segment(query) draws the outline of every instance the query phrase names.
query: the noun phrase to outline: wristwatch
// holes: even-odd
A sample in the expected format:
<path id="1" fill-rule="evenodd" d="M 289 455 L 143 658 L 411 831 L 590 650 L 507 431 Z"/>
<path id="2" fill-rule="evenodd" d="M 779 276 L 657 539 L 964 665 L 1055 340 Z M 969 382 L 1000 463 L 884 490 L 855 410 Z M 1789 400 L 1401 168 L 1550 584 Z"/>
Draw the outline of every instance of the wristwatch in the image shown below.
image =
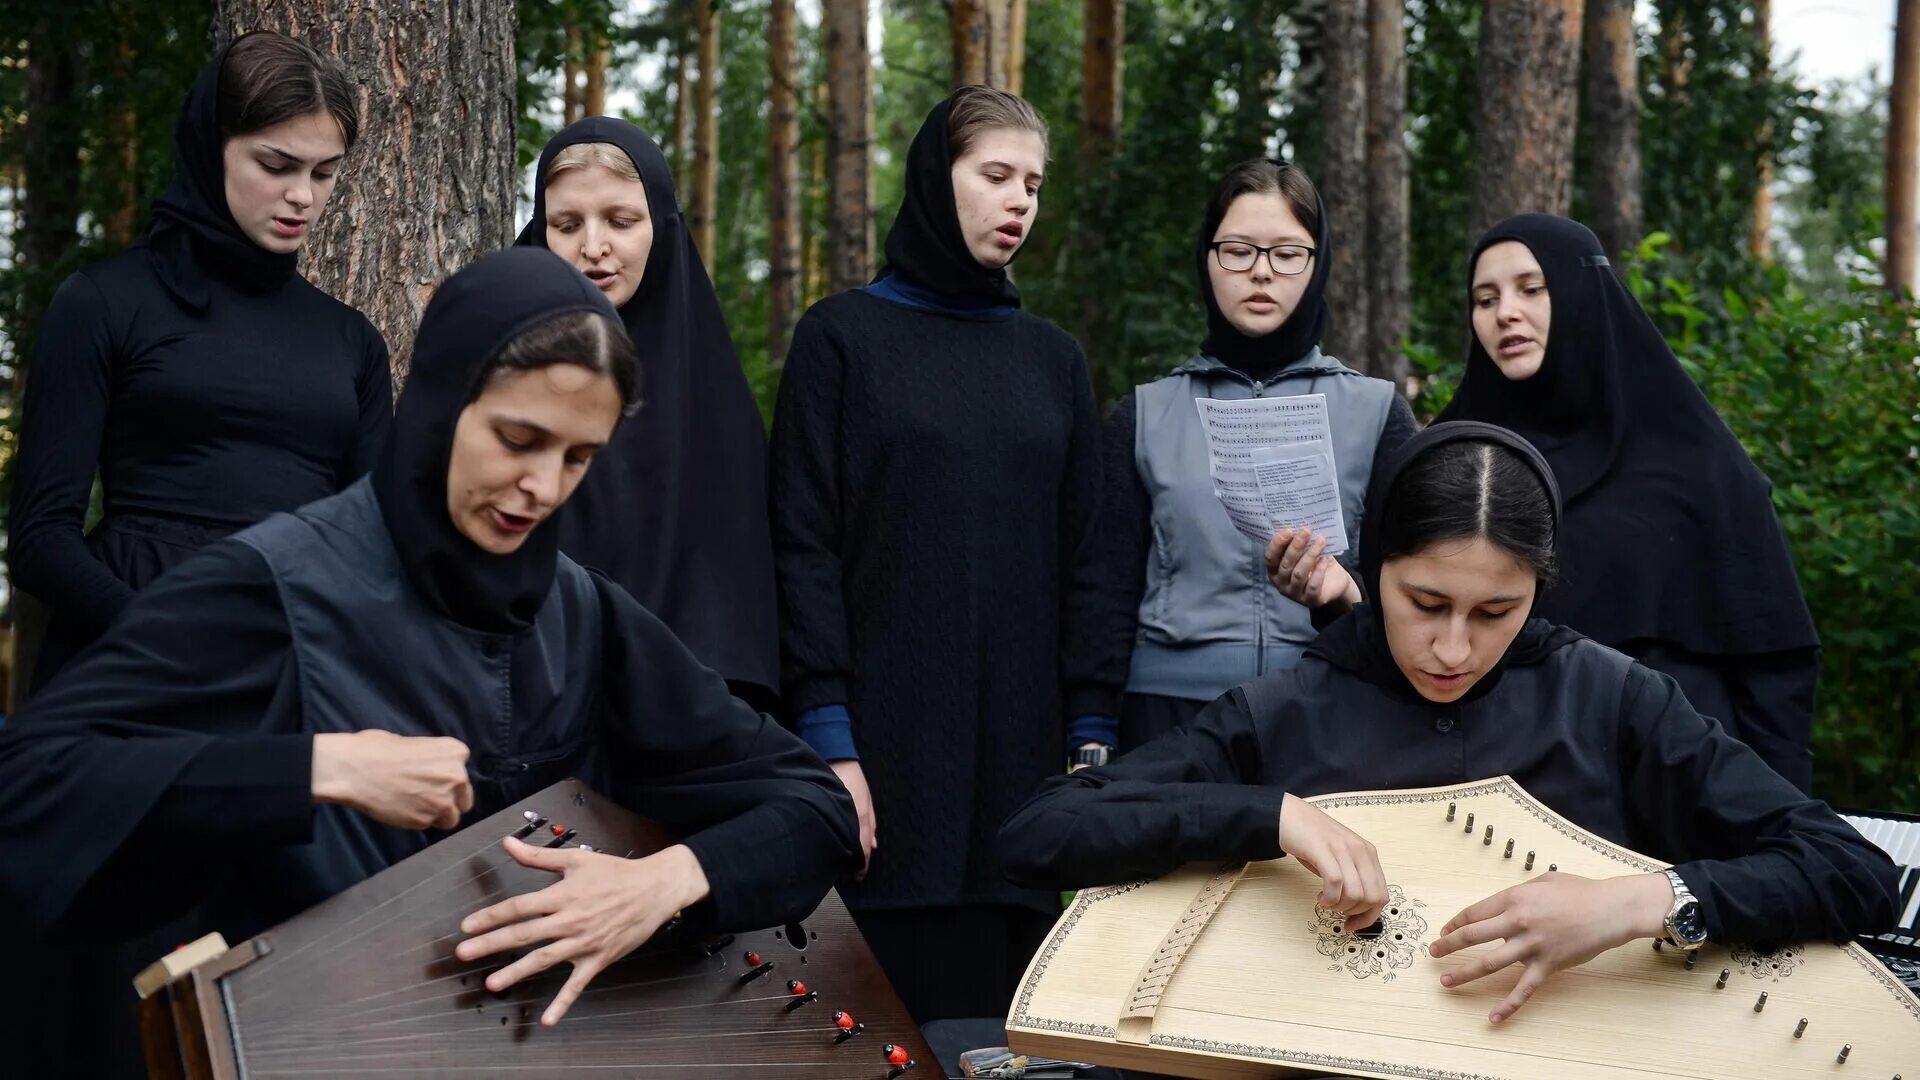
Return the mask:
<path id="1" fill-rule="evenodd" d="M 1113 748 L 1103 745 L 1089 748 L 1080 748 L 1073 751 L 1069 759 L 1069 771 L 1086 766 L 1104 766 L 1109 762 Z"/>
<path id="2" fill-rule="evenodd" d="M 1702 906 L 1675 870 L 1669 869 L 1664 871 L 1673 891 L 1674 897 L 1673 903 L 1664 920 L 1664 933 L 1661 940 L 1672 947 L 1685 951 L 1696 950 L 1706 943 L 1707 933 Z"/>

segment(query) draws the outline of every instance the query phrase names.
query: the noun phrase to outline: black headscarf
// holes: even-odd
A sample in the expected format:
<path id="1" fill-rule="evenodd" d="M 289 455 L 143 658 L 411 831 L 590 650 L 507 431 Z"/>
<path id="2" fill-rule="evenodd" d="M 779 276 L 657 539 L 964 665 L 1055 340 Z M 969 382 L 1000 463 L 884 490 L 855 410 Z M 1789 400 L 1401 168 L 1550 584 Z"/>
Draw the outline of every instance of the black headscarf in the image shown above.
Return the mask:
<path id="1" fill-rule="evenodd" d="M 1539 373 L 1518 383 L 1504 377 L 1476 336 L 1469 332 L 1465 378 L 1441 420 L 1479 420 L 1509 427 L 1538 445 L 1564 486 L 1567 504 L 1559 584 L 1542 614 L 1613 647 L 1662 641 L 1699 655 L 1755 654 L 1817 646 L 1818 640 L 1770 495 L 1772 486 L 1680 364 L 1659 331 L 1607 263 L 1603 246 L 1586 226 L 1564 218 L 1532 213 L 1501 222 L 1480 239 L 1469 262 L 1469 281 L 1482 252 L 1503 240 L 1525 243 L 1544 271 L 1552 307 L 1545 354 Z"/>
<path id="2" fill-rule="evenodd" d="M 389 438 L 370 477 L 392 541 L 413 588 L 439 613 L 469 628 L 491 633 L 516 633 L 531 626 L 553 583 L 558 555 L 557 513 L 538 525 L 514 554 L 496 555 L 484 551 L 458 530 L 449 516 L 447 485 L 455 427 L 495 354 L 520 333 L 551 318 L 571 312 L 592 312 L 616 321 L 618 315 L 602 293 L 562 259 L 543 251 L 513 249 L 484 257 L 441 283 L 426 309 L 413 350 L 408 379 L 399 400 Z"/>
<path id="3" fill-rule="evenodd" d="M 1227 208 L 1214 209 L 1210 207 L 1197 238 L 1196 262 L 1199 290 L 1207 314 L 1208 334 L 1201 346 L 1201 351 L 1256 379 L 1262 379 L 1310 353 L 1322 340 L 1330 318 L 1324 295 L 1333 258 L 1330 233 L 1330 216 L 1322 203 L 1315 239 L 1315 250 L 1308 282 L 1296 307 L 1283 324 L 1270 334 L 1253 338 L 1242 333 L 1223 315 L 1213 291 L 1209 269 L 1213 259 L 1211 243 Z"/>
<path id="4" fill-rule="evenodd" d="M 968 247 L 960 224 L 952 180 L 949 122 L 951 97 L 933 107 L 910 145 L 905 167 L 903 201 L 885 239 L 886 273 L 898 274 L 910 283 L 962 303 L 1020 304 L 1020 295 L 1005 268 L 991 269 L 980 264 Z"/>
<path id="5" fill-rule="evenodd" d="M 575 144 L 605 143 L 620 147 L 641 174 L 653 227 L 652 243 L 638 289 L 618 312 L 639 354 L 641 409 L 602 452 L 560 517 L 560 545 L 571 557 L 608 575 L 666 623 L 695 655 L 730 681 L 764 688 L 770 696 L 778 686 L 777 609 L 767 504 L 765 427 L 733 344 L 718 298 L 679 206 L 668 162 L 657 144 L 633 124 L 611 117 L 590 117 L 566 127 L 545 146 L 537 166 L 533 213 L 516 244 L 546 248 L 545 176 L 558 153 Z"/>
<path id="6" fill-rule="evenodd" d="M 1381 572 L 1386 558 L 1382 528 L 1363 529 L 1360 539 L 1360 584 L 1367 601 L 1331 625 L 1309 647 L 1309 651 L 1373 683 L 1411 700 L 1426 700 L 1406 679 L 1391 654 L 1379 605 Z M 1561 496 L 1553 471 L 1544 456 L 1525 439 L 1504 428 L 1477 422 L 1436 423 L 1406 442 L 1373 470 L 1365 505 L 1380 508 L 1370 519 L 1384 521 L 1398 477 L 1416 460 L 1433 449 L 1461 441 L 1492 442 L 1513 451 L 1534 470 L 1545 486 L 1554 514 L 1554 542 L 1557 550 L 1564 535 Z M 1510 664 L 1533 664 L 1581 636 L 1532 614 L 1540 610 L 1547 591 L 1543 585 L 1537 592 L 1526 622 L 1499 662 L 1458 700 L 1474 701 L 1492 691 Z"/>
<path id="7" fill-rule="evenodd" d="M 250 288 L 274 287 L 291 277 L 297 266 L 297 253 L 277 254 L 259 247 L 241 230 L 226 202 L 223 157 L 224 139 L 219 130 L 217 108 L 220 74 L 231 43 L 217 54 L 191 87 L 175 127 L 174 172 L 167 188 L 151 203 L 152 221 L 145 238 L 156 273 L 169 292 L 190 309 L 203 312 L 211 302 L 205 276 L 210 272 Z"/>

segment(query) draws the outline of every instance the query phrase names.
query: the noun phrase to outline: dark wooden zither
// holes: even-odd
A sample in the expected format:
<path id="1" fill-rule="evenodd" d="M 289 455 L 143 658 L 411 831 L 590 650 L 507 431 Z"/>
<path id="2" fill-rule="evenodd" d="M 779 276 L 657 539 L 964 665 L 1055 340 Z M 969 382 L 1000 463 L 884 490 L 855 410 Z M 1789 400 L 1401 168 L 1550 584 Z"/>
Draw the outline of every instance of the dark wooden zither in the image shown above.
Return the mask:
<path id="1" fill-rule="evenodd" d="M 671 842 L 665 833 L 570 779 L 468 828 L 302 914 L 151 989 L 142 1003 L 142 1030 L 153 1080 L 240 1080 L 244 1078 L 570 1076 L 872 1080 L 934 1078 L 942 1072 L 835 893 L 799 924 L 714 939 L 675 925 L 599 975 L 556 1028 L 540 1027 L 539 1017 L 565 979 L 566 964 L 496 995 L 484 989 L 484 978 L 512 956 L 465 964 L 452 957 L 462 917 L 508 896 L 542 888 L 557 878 L 513 863 L 500 840 L 541 819 L 528 841 L 583 845 L 616 855 L 645 855 Z"/>

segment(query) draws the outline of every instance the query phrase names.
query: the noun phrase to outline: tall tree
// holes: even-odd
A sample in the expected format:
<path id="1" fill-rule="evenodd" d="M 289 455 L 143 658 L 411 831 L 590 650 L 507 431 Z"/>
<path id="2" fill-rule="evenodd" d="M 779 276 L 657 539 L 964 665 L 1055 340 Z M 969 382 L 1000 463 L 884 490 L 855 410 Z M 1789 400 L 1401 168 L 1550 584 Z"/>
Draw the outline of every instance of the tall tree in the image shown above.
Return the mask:
<path id="1" fill-rule="evenodd" d="M 684 26 L 677 31 L 674 49 L 675 60 L 673 100 L 670 140 L 671 144 L 667 151 L 676 176 L 684 183 L 688 158 L 688 124 L 690 112 L 689 95 L 692 83 L 691 66 L 692 46 Z"/>
<path id="2" fill-rule="evenodd" d="M 694 12 L 699 62 L 694 94 L 693 184 L 687 217 L 697 246 L 711 271 L 716 264 L 715 233 L 717 190 L 718 115 L 717 104 L 719 69 L 720 12 L 713 0 L 695 0 Z"/>
<path id="3" fill-rule="evenodd" d="M 1126 0 L 1083 0 L 1083 32 L 1077 190 L 1076 254 L 1082 276 L 1091 274 L 1107 247 L 1106 227 L 1110 217 L 1114 189 L 1108 169 L 1117 148 L 1122 124 L 1124 96 L 1124 55 Z M 1106 321 L 1105 289 L 1080 289 L 1079 337 L 1095 373 L 1095 386 L 1100 385 L 1099 373 L 1109 360 Z"/>
<path id="4" fill-rule="evenodd" d="M 801 294 L 800 269 L 800 211 L 799 148 L 800 129 L 797 92 L 798 60 L 797 20 L 794 0 L 771 0 L 769 15 L 770 108 L 768 122 L 769 180 L 768 187 L 768 359 L 776 368 L 783 362 L 789 335 L 797 317 Z"/>
<path id="5" fill-rule="evenodd" d="M 1757 184 L 1754 194 L 1749 250 L 1756 259 L 1766 260 L 1771 258 L 1771 241 L 1773 198 L 1772 185 L 1774 177 L 1774 125 L 1770 119 L 1761 129 Z M 1772 79 L 1771 0 L 1754 0 L 1753 8 L 1756 58 L 1753 77 L 1762 82 Z"/>
<path id="6" fill-rule="evenodd" d="M 1594 211 L 1593 228 L 1607 251 L 1617 253 L 1635 248 L 1644 234 L 1641 182 L 1640 107 L 1637 76 L 1638 61 L 1633 18 L 1634 0 L 1586 0 L 1585 60 L 1591 166 L 1588 184 Z"/>
<path id="7" fill-rule="evenodd" d="M 1404 389 L 1410 368 L 1403 348 L 1411 329 L 1410 238 L 1410 170 L 1407 130 L 1406 10 L 1404 0 L 1369 0 L 1367 7 L 1369 54 L 1367 69 L 1367 218 L 1369 233 L 1365 250 L 1370 372 Z"/>
<path id="8" fill-rule="evenodd" d="M 563 122 L 569 124 L 576 122 L 586 114 L 585 106 L 582 57 L 584 51 L 583 36 L 580 26 L 569 17 L 566 27 L 566 49 L 563 64 Z"/>
<path id="9" fill-rule="evenodd" d="M 1028 18 L 1028 0 L 1009 0 L 1008 61 L 1008 79 L 1005 89 L 1017 95 L 1022 94 L 1025 80 L 1026 50 L 1026 38 Z"/>
<path id="10" fill-rule="evenodd" d="M 1916 181 L 1920 181 L 1920 0 L 1899 0 L 1895 29 L 1894 56 L 1886 155 L 1885 284 L 1898 295 L 1912 293 L 1915 283 L 1916 209 Z"/>
<path id="11" fill-rule="evenodd" d="M 251 29 L 277 29 L 320 42 L 345 64 L 364 104 L 360 134 L 339 187 L 306 248 L 303 270 L 319 287 L 364 312 L 384 335 L 392 351 L 396 380 L 403 378 L 419 319 L 438 282 L 481 254 L 506 246 L 513 236 L 515 205 L 515 9 L 511 0 L 455 0 L 442 4 L 420 4 L 405 0 L 215 0 L 217 28 L 223 39 Z"/>
<path id="12" fill-rule="evenodd" d="M 37 273 L 37 280 L 20 295 L 17 309 L 8 313 L 11 333 L 29 337 L 36 331 L 59 269 L 78 244 L 78 220 L 81 209 L 81 124 L 79 91 L 83 74 L 77 22 L 59 4 L 42 4 L 28 29 L 25 115 L 17 259 Z M 24 351 L 15 370 L 15 391 L 22 389 L 28 368 Z M 11 327 L 26 328 L 25 336 Z"/>
<path id="13" fill-rule="evenodd" d="M 981 84 L 1002 88 L 1011 88 L 1012 36 L 1011 0 L 951 0 L 952 85 Z"/>
<path id="14" fill-rule="evenodd" d="M 873 124 L 872 59 L 868 42 L 868 0 L 823 0 L 823 21 L 826 38 L 829 97 L 829 176 L 831 249 L 829 255 L 829 291 L 836 292 L 860 286 L 871 277 L 874 239 L 872 158 L 871 151 Z"/>
<path id="15" fill-rule="evenodd" d="M 1329 353 L 1358 369 L 1371 370 L 1367 277 L 1368 227 L 1368 77 L 1370 46 L 1367 0 L 1326 0 L 1316 44 L 1322 65 L 1321 103 L 1323 145 L 1319 184 L 1334 248 L 1326 295 L 1333 317 L 1325 345 Z"/>
<path id="16" fill-rule="evenodd" d="M 582 94 L 583 116 L 598 116 L 606 114 L 607 77 L 611 58 L 611 50 L 606 40 L 596 32 L 585 56 L 584 86 Z"/>
<path id="17" fill-rule="evenodd" d="M 1470 234 L 1475 235 L 1511 214 L 1534 211 L 1564 214 L 1569 210 L 1572 186 L 1573 143 L 1577 117 L 1577 84 L 1584 0 L 1486 0 L 1482 13 L 1477 86 L 1479 103 L 1474 140 Z"/>

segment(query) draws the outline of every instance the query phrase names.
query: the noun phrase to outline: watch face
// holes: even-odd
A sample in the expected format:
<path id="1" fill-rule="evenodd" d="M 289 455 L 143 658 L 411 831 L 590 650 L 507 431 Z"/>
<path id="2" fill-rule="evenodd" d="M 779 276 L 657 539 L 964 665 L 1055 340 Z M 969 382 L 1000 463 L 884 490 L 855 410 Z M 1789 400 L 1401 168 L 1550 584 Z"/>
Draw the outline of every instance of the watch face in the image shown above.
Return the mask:
<path id="1" fill-rule="evenodd" d="M 1704 940 L 1706 933 L 1701 906 L 1697 901 L 1689 901 L 1679 906 L 1672 916 L 1671 923 L 1676 936 L 1683 941 L 1691 943 Z"/>

